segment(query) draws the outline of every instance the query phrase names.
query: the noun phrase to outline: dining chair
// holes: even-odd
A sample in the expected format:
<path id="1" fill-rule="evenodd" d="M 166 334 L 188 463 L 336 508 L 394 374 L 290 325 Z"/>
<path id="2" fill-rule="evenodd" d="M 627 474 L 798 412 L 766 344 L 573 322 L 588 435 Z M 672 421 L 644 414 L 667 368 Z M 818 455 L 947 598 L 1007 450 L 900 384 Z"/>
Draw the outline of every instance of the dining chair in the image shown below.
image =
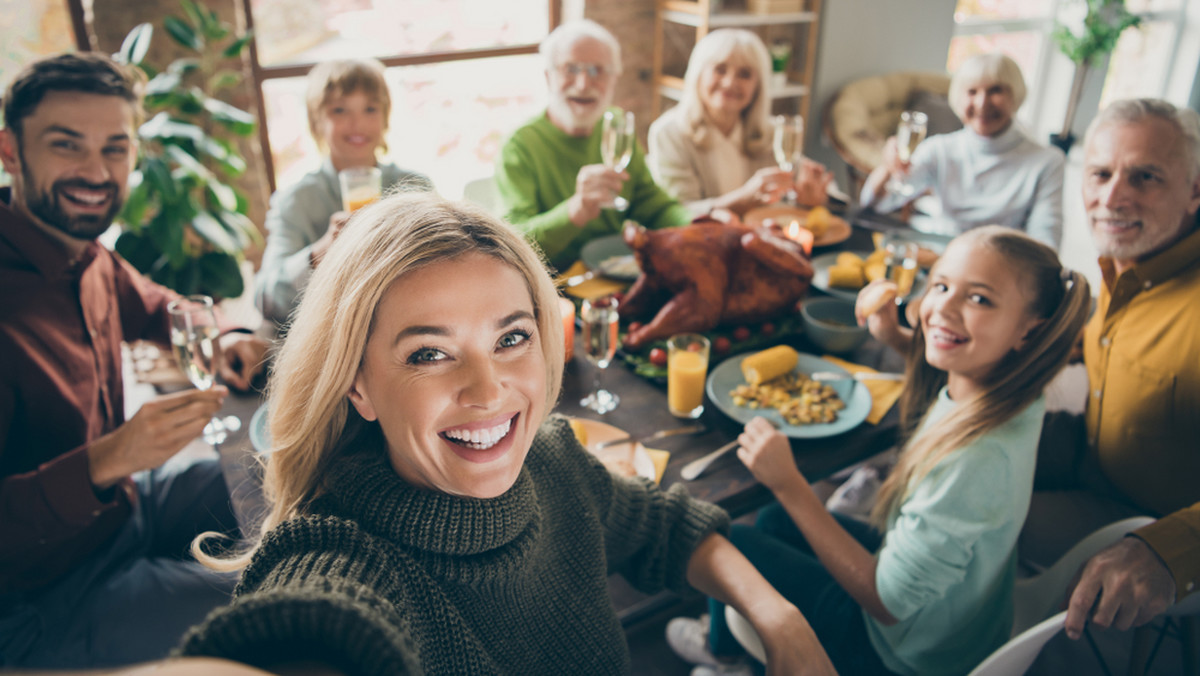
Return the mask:
<path id="1" fill-rule="evenodd" d="M 1095 531 L 1074 546 L 1051 566 L 1037 575 L 1016 580 L 1013 593 L 1014 618 L 1009 641 L 997 649 L 971 672 L 970 676 L 995 676 L 1021 674 L 1031 665 L 1045 644 L 1063 627 L 1066 611 L 1050 614 L 1061 606 L 1073 577 L 1086 561 L 1103 549 L 1119 540 L 1129 533 L 1154 521 L 1152 517 L 1132 517 L 1105 526 Z M 726 606 L 726 620 L 733 635 L 748 653 L 765 664 L 766 654 L 761 641 L 750 623 L 731 606 Z"/>

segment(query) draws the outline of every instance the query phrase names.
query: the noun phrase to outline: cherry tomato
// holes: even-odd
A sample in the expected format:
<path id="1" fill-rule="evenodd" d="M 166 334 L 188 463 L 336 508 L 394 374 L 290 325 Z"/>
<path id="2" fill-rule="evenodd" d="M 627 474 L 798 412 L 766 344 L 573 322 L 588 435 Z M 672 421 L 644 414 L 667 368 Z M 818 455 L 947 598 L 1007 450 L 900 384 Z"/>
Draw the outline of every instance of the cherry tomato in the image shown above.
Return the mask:
<path id="1" fill-rule="evenodd" d="M 743 326 L 739 326 L 731 333 L 734 340 L 741 342 L 749 340 L 751 336 L 751 332 L 749 328 Z"/>
<path id="2" fill-rule="evenodd" d="M 649 354 L 649 361 L 656 366 L 666 366 L 668 359 L 667 351 L 661 348 L 652 348 Z"/>
<path id="3" fill-rule="evenodd" d="M 774 334 L 776 330 L 776 326 L 770 322 L 765 322 L 761 325 L 760 330 L 761 334 L 765 336 L 769 336 Z"/>
<path id="4" fill-rule="evenodd" d="M 731 347 L 731 341 L 725 337 L 718 337 L 713 341 L 712 346 L 714 351 L 719 354 L 724 354 L 730 351 Z"/>

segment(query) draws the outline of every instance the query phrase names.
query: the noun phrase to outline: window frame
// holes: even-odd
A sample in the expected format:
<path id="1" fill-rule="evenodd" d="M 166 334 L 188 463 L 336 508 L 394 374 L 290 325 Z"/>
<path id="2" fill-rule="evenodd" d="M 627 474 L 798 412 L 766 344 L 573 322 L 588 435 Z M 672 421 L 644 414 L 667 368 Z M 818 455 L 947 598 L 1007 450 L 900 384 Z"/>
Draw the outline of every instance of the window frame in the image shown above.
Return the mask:
<path id="1" fill-rule="evenodd" d="M 263 66 L 259 60 L 256 40 L 251 40 L 248 46 L 249 65 L 258 117 L 258 135 L 262 150 L 263 166 L 271 194 L 276 191 L 276 175 L 266 116 L 266 109 L 263 85 L 267 80 L 302 77 L 317 63 L 299 63 L 275 66 Z M 509 46 L 430 52 L 408 55 L 374 56 L 387 68 L 444 63 L 458 61 L 509 56 L 536 54 L 541 43 L 529 43 Z M 547 34 L 561 24 L 561 0 L 545 0 L 548 4 L 548 19 Z M 251 0 L 238 0 L 247 30 L 252 32 L 254 23 Z M 82 0 L 68 0 L 76 4 Z"/>

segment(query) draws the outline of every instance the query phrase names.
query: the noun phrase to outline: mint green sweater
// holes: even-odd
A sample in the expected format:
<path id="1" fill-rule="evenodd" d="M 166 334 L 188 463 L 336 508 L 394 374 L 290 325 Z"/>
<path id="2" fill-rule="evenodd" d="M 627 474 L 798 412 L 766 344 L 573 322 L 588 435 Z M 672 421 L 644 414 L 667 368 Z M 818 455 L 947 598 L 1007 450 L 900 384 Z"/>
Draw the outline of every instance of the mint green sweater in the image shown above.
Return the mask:
<path id="1" fill-rule="evenodd" d="M 553 266 L 563 271 L 579 258 L 581 248 L 586 242 L 601 236 L 619 232 L 626 218 L 652 229 L 683 225 L 691 221 L 691 213 L 661 189 L 651 176 L 640 144 L 636 144 L 627 171 L 630 176 L 621 193 L 631 204 L 625 213 L 605 208 L 600 215 L 580 228 L 570 221 L 567 200 L 575 194 L 577 175 L 582 166 L 601 163 L 599 122 L 588 137 L 572 137 L 554 125 L 543 112 L 515 131 L 504 144 L 498 156 L 495 181 L 506 210 L 505 218 L 542 249 Z"/>
<path id="2" fill-rule="evenodd" d="M 243 576 L 231 605 L 217 611 L 185 637 L 181 653 L 224 657 L 266 668 L 282 660 L 312 659 L 352 674 L 623 674 L 631 669 L 628 648 L 607 591 L 606 575 L 618 571 L 641 591 L 686 590 L 685 569 L 694 547 L 711 532 L 727 529 L 728 517 L 717 507 L 691 499 L 679 485 L 664 493 L 644 479 L 628 480 L 613 477 L 579 445 L 564 419 L 554 416 L 539 431 L 519 478 L 511 489 L 495 499 L 462 498 L 415 488 L 402 481 L 385 459 L 377 431 L 329 469 L 326 495 L 315 503 L 311 515 L 281 524 L 267 535 Z"/>
<path id="3" fill-rule="evenodd" d="M 887 627 L 864 613 L 871 642 L 887 668 L 897 674 L 931 676 L 965 674 L 1008 639 L 1012 622 L 1012 590 L 1015 577 L 1015 544 L 1030 504 L 1037 446 L 1045 410 L 1044 398 L 1038 398 L 1021 413 L 941 461 L 914 488 L 891 519 L 878 558 L 875 583 L 882 603 L 899 622 Z M 944 387 L 923 423 L 922 431 L 949 413 L 955 406 Z"/>

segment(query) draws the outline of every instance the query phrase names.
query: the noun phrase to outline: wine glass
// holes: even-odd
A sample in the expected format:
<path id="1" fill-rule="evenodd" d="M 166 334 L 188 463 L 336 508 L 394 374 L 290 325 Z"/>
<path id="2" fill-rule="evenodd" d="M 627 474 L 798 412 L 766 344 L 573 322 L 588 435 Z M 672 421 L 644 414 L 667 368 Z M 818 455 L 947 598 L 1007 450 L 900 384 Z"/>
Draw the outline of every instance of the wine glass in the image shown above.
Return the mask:
<path id="1" fill-rule="evenodd" d="M 777 115 L 772 118 L 773 136 L 773 150 L 776 161 L 780 168 L 790 173 L 791 180 L 787 194 L 784 199 L 787 203 L 794 204 L 797 197 L 795 190 L 796 171 L 800 167 L 803 157 L 802 152 L 804 127 L 803 118 L 798 115 Z"/>
<path id="2" fill-rule="evenodd" d="M 927 130 L 927 114 L 917 111 L 902 111 L 897 130 L 897 156 L 905 164 L 910 163 L 913 152 L 926 136 Z M 915 191 L 914 187 L 901 177 L 893 176 L 887 186 L 889 191 L 905 197 L 912 196 Z"/>
<path id="3" fill-rule="evenodd" d="M 634 112 L 609 110 L 604 113 L 602 124 L 602 132 L 600 148 L 603 162 L 609 168 L 617 172 L 623 171 L 628 165 L 631 159 L 635 136 Z M 629 208 L 629 201 L 617 194 L 608 206 L 619 211 L 624 211 Z"/>
<path id="4" fill-rule="evenodd" d="M 192 295 L 173 300 L 168 306 L 172 347 L 178 364 L 188 379 L 197 389 L 208 390 L 215 384 L 217 366 L 219 362 L 219 331 L 213 310 L 213 299 L 205 295 Z M 210 444 L 218 444 L 226 440 L 226 425 L 215 416 L 204 428 L 203 439 Z"/>
<path id="5" fill-rule="evenodd" d="M 615 297 L 607 296 L 602 298 L 582 301 L 580 313 L 583 345 L 588 359 L 597 367 L 593 391 L 580 401 L 580 405 L 599 414 L 604 414 L 616 408 L 619 403 L 619 396 L 601 387 L 602 375 L 613 359 L 618 345 L 618 302 Z"/>

